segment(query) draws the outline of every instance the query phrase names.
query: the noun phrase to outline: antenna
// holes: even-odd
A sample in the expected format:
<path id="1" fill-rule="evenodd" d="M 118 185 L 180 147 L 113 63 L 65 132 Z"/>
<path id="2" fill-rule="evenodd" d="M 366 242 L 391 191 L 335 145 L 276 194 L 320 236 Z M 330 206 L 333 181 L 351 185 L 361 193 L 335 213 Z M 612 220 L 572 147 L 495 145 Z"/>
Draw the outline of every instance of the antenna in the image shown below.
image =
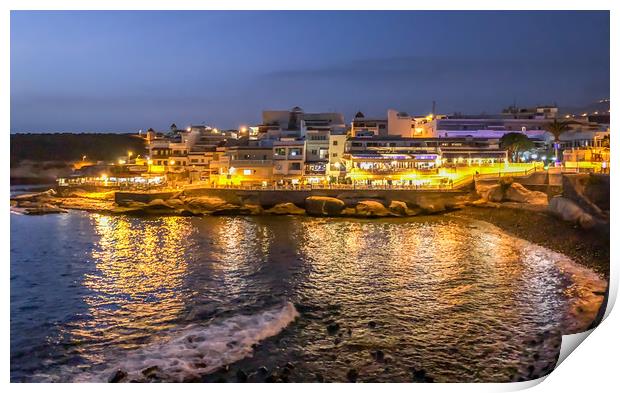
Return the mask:
<path id="1" fill-rule="evenodd" d="M 432 112 L 431 112 L 433 115 L 433 117 L 436 113 L 436 103 L 433 99 L 432 104 Z"/>

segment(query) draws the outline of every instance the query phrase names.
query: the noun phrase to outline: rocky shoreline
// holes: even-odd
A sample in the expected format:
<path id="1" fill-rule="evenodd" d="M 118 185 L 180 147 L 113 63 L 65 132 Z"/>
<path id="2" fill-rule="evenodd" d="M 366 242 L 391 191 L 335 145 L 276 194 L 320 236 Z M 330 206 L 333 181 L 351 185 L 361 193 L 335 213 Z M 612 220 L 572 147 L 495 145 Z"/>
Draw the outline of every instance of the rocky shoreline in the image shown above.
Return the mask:
<path id="1" fill-rule="evenodd" d="M 610 245 L 609 224 L 596 226 L 590 229 L 584 229 L 577 223 L 565 221 L 552 214 L 546 209 L 529 209 L 508 203 L 494 208 L 469 207 L 447 215 L 449 216 L 486 221 L 515 236 L 568 256 L 575 261 L 590 268 L 609 279 L 610 256 Z"/>
<path id="2" fill-rule="evenodd" d="M 346 196 L 341 198 L 314 195 L 307 197 L 301 205 L 290 202 L 278 203 L 272 206 L 264 206 L 254 203 L 234 203 L 216 196 L 192 196 L 180 191 L 165 199 L 154 199 L 147 203 L 129 200 L 115 201 L 115 192 L 89 192 L 78 190 L 60 195 L 53 190 L 11 197 L 11 207 L 14 212 L 31 215 L 65 213 L 69 210 L 79 210 L 105 214 L 202 216 L 207 215 L 304 215 L 325 217 L 378 218 L 413 217 L 423 215 L 438 214 L 486 221 L 516 236 L 564 254 L 609 278 L 609 222 L 605 216 L 589 209 L 580 207 L 573 199 L 557 196 L 549 200 L 545 193 L 530 190 L 508 179 L 499 182 L 477 185 L 475 191 L 469 194 L 430 199 L 421 198 L 414 203 L 397 200 Z"/>

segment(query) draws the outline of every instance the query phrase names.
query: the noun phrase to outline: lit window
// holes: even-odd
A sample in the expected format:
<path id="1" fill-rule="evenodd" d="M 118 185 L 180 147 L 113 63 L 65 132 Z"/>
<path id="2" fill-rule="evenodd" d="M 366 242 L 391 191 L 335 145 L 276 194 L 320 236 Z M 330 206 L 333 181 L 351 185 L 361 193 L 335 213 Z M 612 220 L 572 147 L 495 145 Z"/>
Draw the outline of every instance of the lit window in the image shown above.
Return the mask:
<path id="1" fill-rule="evenodd" d="M 244 169 L 243 174 L 246 175 L 250 175 L 252 174 L 252 170 L 250 169 Z"/>

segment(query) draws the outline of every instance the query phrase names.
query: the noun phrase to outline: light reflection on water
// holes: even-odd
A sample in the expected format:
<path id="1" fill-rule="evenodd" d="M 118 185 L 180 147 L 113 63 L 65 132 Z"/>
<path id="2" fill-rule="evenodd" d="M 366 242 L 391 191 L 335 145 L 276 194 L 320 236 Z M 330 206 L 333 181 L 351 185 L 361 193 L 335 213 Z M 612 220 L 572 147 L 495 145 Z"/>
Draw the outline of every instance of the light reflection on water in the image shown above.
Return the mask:
<path id="1" fill-rule="evenodd" d="M 423 367 L 439 381 L 505 381 L 532 363 L 524 344 L 533 335 L 554 328 L 566 328 L 565 316 L 573 309 L 568 295 L 589 293 L 593 284 L 569 280 L 555 260 L 562 257 L 510 236 L 486 224 L 436 217 L 401 220 L 360 220 L 295 217 L 175 217 L 143 218 L 73 213 L 67 215 L 39 217 L 11 216 L 11 380 L 71 380 L 75 374 L 113 363 L 127 353 L 165 337 L 169 331 L 242 313 L 254 314 L 281 300 L 295 302 L 302 316 L 278 335 L 260 344 L 252 358 L 240 361 L 242 367 L 274 366 L 291 361 L 296 362 L 296 380 L 304 380 L 318 372 L 333 380 L 344 380 L 348 369 L 355 366 L 368 381 L 409 381 L 412 367 Z M 351 328 L 352 336 L 334 337 L 326 332 L 325 325 L 336 320 L 344 333 Z M 381 348 L 391 360 L 390 366 L 378 366 L 368 353 Z M 542 361 L 552 361 L 557 353 L 544 353 Z"/>

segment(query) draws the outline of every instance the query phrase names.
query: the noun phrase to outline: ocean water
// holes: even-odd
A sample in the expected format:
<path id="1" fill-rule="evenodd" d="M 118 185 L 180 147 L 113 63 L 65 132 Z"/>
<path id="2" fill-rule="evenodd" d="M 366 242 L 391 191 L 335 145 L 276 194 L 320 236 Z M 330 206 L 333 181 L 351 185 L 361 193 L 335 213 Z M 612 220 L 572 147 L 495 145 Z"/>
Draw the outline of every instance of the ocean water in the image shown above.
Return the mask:
<path id="1" fill-rule="evenodd" d="M 358 381 L 405 382 L 424 379 L 442 382 L 503 382 L 536 378 L 552 370 L 559 352 L 559 334 L 584 330 L 591 323 L 603 299 L 606 282 L 590 270 L 580 267 L 564 256 L 509 235 L 489 224 L 444 216 L 373 220 L 296 217 L 127 217 L 75 212 L 35 217 L 11 214 L 11 381 L 108 381 L 121 370 L 122 381 L 237 381 L 239 370 L 253 382 L 269 378 L 287 381 L 345 381 L 354 369 Z"/>

